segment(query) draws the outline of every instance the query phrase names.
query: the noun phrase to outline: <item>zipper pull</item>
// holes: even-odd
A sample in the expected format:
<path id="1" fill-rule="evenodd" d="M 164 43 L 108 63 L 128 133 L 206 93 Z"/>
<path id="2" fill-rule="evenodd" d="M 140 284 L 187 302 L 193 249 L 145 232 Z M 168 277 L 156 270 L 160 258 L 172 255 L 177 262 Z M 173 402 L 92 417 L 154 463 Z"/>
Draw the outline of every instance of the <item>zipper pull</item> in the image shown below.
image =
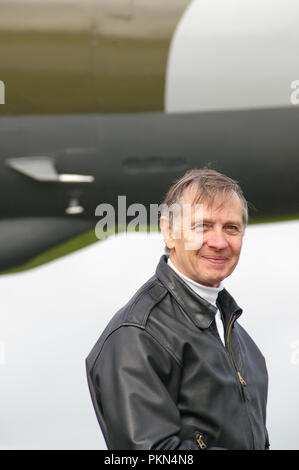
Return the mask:
<path id="1" fill-rule="evenodd" d="M 246 382 L 241 375 L 239 371 L 237 373 L 239 380 L 241 384 L 241 385 L 245 386 L 246 384 Z"/>
<path id="2" fill-rule="evenodd" d="M 199 434 L 196 440 L 201 450 L 202 448 L 202 450 L 205 449 L 207 447 L 204 441 L 203 440 L 203 436 L 200 434 Z"/>

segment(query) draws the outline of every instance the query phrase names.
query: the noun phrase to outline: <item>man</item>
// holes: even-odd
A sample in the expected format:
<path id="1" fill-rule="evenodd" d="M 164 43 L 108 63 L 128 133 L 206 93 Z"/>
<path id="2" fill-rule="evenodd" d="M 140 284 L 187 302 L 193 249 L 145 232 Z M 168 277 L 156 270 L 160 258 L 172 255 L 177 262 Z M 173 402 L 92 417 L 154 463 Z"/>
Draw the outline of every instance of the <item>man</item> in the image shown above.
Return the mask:
<path id="1" fill-rule="evenodd" d="M 266 427 L 267 373 L 264 358 L 253 341 L 237 321 L 242 311 L 221 282 L 234 271 L 239 259 L 247 217 L 247 203 L 238 184 L 228 177 L 210 169 L 188 171 L 169 191 L 164 202 L 164 208 L 176 207 L 183 211 L 163 211 L 161 228 L 169 256 L 162 255 L 155 274 L 113 318 L 87 358 L 87 371 L 90 390 L 96 413 L 109 449 L 127 450 L 156 449 L 264 449 L 269 447 Z M 183 212 L 184 208 L 190 209 L 188 218 Z"/>

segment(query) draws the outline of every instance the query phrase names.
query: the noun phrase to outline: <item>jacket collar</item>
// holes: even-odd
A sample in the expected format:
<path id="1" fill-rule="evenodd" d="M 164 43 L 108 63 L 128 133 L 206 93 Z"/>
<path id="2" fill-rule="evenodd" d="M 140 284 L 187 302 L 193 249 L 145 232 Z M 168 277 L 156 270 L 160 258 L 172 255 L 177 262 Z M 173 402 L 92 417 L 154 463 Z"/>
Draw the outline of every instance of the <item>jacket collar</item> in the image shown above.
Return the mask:
<path id="1" fill-rule="evenodd" d="M 184 311 L 196 326 L 204 329 L 209 327 L 213 321 L 218 308 L 212 305 L 193 291 L 184 281 L 181 277 L 170 268 L 167 263 L 167 255 L 162 255 L 156 270 L 156 276 L 162 283 L 176 300 Z M 224 288 L 218 295 L 217 305 L 222 310 L 226 324 L 235 313 L 238 317 L 242 312 L 242 311 L 230 294 Z"/>

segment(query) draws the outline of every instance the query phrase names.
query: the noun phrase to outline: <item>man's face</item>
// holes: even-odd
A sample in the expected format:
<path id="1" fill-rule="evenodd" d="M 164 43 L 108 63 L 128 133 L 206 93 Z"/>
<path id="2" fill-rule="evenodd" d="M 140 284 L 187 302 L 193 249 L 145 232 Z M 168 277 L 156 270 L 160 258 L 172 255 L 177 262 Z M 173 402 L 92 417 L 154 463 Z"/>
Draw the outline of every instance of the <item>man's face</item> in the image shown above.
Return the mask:
<path id="1" fill-rule="evenodd" d="M 170 259 L 178 270 L 191 279 L 201 284 L 213 287 L 218 287 L 221 281 L 232 273 L 238 262 L 242 245 L 242 241 L 244 230 L 242 219 L 242 205 L 238 196 L 234 193 L 229 197 L 225 199 L 221 196 L 216 197 L 212 205 L 203 203 L 202 208 L 202 220 L 198 220 L 191 194 L 186 193 L 182 204 L 191 204 L 191 230 L 182 223 L 182 217 L 180 225 L 181 233 L 181 238 L 173 238 L 173 230 L 170 230 L 170 237 L 164 241 L 170 250 Z M 202 234 L 201 243 L 194 246 L 195 249 L 190 249 L 190 234 L 192 240 L 192 230 L 194 239 L 194 231 L 198 230 L 198 224 L 201 224 Z"/>

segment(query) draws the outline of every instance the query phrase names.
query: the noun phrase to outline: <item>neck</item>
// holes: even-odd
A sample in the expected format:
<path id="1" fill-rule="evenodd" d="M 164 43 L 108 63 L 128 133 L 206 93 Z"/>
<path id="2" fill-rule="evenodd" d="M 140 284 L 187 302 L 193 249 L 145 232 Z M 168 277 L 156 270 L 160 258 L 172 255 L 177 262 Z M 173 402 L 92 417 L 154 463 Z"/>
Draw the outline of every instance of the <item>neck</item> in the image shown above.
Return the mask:
<path id="1" fill-rule="evenodd" d="M 169 257 L 168 259 L 168 264 L 189 286 L 191 288 L 200 296 L 212 304 L 216 306 L 216 302 L 218 294 L 224 287 L 221 282 L 217 287 L 213 286 L 209 286 L 199 283 L 184 275 L 181 271 L 177 269 Z"/>

